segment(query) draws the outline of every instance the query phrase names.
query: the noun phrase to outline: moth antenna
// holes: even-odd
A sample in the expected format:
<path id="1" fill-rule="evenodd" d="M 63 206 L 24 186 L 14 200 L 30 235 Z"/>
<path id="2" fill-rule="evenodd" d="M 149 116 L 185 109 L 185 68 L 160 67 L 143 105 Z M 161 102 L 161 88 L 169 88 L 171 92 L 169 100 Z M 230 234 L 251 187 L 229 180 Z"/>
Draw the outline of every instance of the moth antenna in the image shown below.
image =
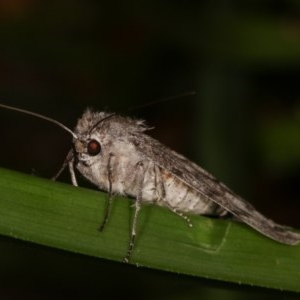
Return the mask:
<path id="1" fill-rule="evenodd" d="M 183 97 L 192 96 L 196 95 L 196 92 L 194 91 L 190 91 L 192 92 L 188 92 L 177 95 L 164 98 L 152 101 L 145 104 L 129 108 L 127 111 L 131 111 L 143 108 L 154 105 L 157 103 L 159 103 L 172 100 Z M 107 119 L 112 117 L 116 115 L 116 113 L 112 113 L 112 114 L 105 117 L 99 121 L 90 129 L 89 133 L 90 135 L 93 131 L 99 124 Z"/>
<path id="2" fill-rule="evenodd" d="M 1 104 L 0 102 L 0 107 L 11 110 L 27 114 L 44 120 L 48 121 L 57 125 L 62 128 L 66 131 L 70 133 L 75 139 L 78 139 L 77 135 L 71 130 L 67 127 L 58 121 L 49 117 L 36 113 L 23 109 L 18 108 L 7 105 Z"/>
<path id="3" fill-rule="evenodd" d="M 89 134 L 90 135 L 97 126 L 102 122 L 114 116 L 116 116 L 116 113 L 113 113 L 105 117 L 100 120 L 95 124 L 94 124 L 92 128 L 90 129 Z"/>
<path id="4" fill-rule="evenodd" d="M 131 111 L 144 108 L 151 106 L 152 106 L 158 103 L 165 102 L 176 99 L 185 97 L 197 95 L 195 91 L 191 91 L 189 92 L 188 92 L 172 96 L 163 98 L 157 100 L 151 101 L 147 103 L 140 105 L 129 108 L 127 111 Z"/>
<path id="5" fill-rule="evenodd" d="M 143 108 L 154 105 L 157 103 L 173 100 L 179 98 L 188 96 L 192 96 L 196 95 L 196 92 L 194 91 L 190 91 L 192 92 L 188 92 L 177 95 L 164 98 L 152 101 L 145 104 L 129 108 L 127 111 L 132 111 L 134 110 Z M 107 119 L 112 117 L 116 115 L 116 113 L 112 113 L 112 114 L 105 117 L 99 121 L 90 129 L 89 134 L 93 133 L 92 132 L 99 124 Z"/>

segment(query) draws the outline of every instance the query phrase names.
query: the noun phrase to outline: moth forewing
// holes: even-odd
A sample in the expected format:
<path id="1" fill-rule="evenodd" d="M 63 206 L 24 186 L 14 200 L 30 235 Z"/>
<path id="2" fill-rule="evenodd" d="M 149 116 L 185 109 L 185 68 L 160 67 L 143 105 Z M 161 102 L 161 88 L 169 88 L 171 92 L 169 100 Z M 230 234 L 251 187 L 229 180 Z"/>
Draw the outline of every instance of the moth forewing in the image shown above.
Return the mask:
<path id="1" fill-rule="evenodd" d="M 300 235 L 286 227 L 277 224 L 260 213 L 249 203 L 234 193 L 226 186 L 206 171 L 194 163 L 190 161 L 183 156 L 167 148 L 159 142 L 150 138 L 149 136 L 144 135 L 138 138 L 140 142 L 135 145 L 142 151 L 141 144 L 147 145 L 142 149 L 146 153 L 151 153 L 151 157 L 161 169 L 165 170 L 175 178 L 174 181 L 180 181 L 174 185 L 189 191 L 180 204 L 182 211 L 193 214 L 212 214 L 222 216 L 226 215 L 226 212 L 230 212 L 237 218 L 263 234 L 279 242 L 291 245 L 299 244 L 300 239 Z M 199 212 L 198 205 L 206 202 L 210 203 L 206 208 L 213 208 L 215 203 L 215 210 Z M 132 141 L 136 140 L 138 136 L 132 136 Z M 191 198 L 194 198 L 194 205 L 191 205 Z M 168 190 L 167 193 L 166 200 L 168 197 Z M 180 193 L 180 190 L 176 192 Z"/>
<path id="2" fill-rule="evenodd" d="M 129 261 L 134 245 L 138 215 L 141 207 L 141 203 L 146 202 L 164 206 L 183 218 L 192 226 L 186 214 L 225 216 L 230 213 L 243 222 L 265 235 L 279 242 L 290 245 L 294 245 L 300 242 L 300 235 L 295 232 L 268 219 L 260 213 L 250 204 L 235 194 L 227 187 L 218 181 L 209 173 L 183 156 L 171 150 L 144 132 L 148 129 L 142 121 L 103 112 L 93 112 L 88 109 L 78 121 L 74 132 L 59 122 L 50 118 L 18 108 L 0 104 L 0 107 L 25 113 L 51 122 L 61 127 L 73 136 L 73 145 L 61 169 L 54 178 L 55 180 L 65 167 L 69 167 L 72 184 L 78 186 L 74 167 L 85 177 L 100 189 L 108 192 L 108 204 L 101 227 L 103 229 L 108 219 L 111 200 L 113 194 L 132 196 L 136 201 L 134 206 L 135 210 L 131 231 L 131 236 L 125 261 Z"/>

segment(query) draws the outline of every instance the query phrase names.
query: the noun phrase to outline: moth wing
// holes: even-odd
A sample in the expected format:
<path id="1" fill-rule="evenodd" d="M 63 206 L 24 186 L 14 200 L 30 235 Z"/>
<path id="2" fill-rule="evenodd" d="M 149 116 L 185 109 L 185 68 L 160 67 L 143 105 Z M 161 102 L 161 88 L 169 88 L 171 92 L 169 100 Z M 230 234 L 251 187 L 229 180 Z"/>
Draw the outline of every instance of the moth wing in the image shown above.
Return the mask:
<path id="1" fill-rule="evenodd" d="M 240 220 L 252 227 L 263 234 L 275 240 L 285 244 L 294 245 L 300 242 L 300 234 L 292 231 L 285 227 L 278 224 L 267 218 L 260 213 L 249 203 L 237 195 L 226 186 L 202 168 L 181 155 L 163 145 L 158 141 L 145 134 L 136 135 L 132 134 L 129 139 L 135 146 L 138 151 L 144 156 L 155 163 L 159 167 L 166 170 L 190 187 L 225 209 L 230 212 Z"/>

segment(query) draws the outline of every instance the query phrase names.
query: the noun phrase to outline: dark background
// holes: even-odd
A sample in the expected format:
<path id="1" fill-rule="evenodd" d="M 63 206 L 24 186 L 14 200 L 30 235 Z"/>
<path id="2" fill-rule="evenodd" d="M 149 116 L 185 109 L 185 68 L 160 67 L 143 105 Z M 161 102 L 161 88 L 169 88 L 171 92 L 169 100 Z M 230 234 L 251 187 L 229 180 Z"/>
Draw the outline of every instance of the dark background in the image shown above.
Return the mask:
<path id="1" fill-rule="evenodd" d="M 114 2 L 74 0 L 70 1 L 0 0 L 0 98 L 3 103 L 31 110 L 55 118 L 72 129 L 87 105 L 98 110 L 108 110 L 146 119 L 148 124 L 155 127 L 151 135 L 200 164 L 253 204 L 269 217 L 281 223 L 300 228 L 300 101 L 300 2 L 295 0 L 231 1 L 134 1 Z M 232 299 L 242 297 L 274 298 L 274 294 L 260 290 L 213 283 L 209 281 L 148 270 L 83 257 L 12 240 L 2 237 L 0 241 L 0 293 L 9 298 L 46 296 L 50 290 L 49 298 L 74 293 L 74 297 L 119 295 L 143 298 L 208 298 L 219 297 Z M 71 144 L 71 137 L 55 125 L 18 113 L 0 109 L 0 166 L 49 178 L 59 169 Z M 143 108 L 149 102 L 195 90 L 196 95 L 165 101 Z M 69 182 L 67 173 L 60 180 Z M 275 294 L 279 298 L 292 295 Z"/>

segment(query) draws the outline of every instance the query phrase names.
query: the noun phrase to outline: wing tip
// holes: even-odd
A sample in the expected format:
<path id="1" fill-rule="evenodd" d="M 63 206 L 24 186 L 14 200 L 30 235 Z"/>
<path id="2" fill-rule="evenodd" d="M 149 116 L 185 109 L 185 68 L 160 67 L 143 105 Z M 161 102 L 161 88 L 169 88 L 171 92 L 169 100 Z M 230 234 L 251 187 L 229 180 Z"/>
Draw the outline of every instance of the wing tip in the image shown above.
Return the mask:
<path id="1" fill-rule="evenodd" d="M 272 234 L 268 235 L 271 238 L 281 243 L 288 245 L 294 246 L 300 243 L 300 235 L 298 232 L 294 231 L 289 228 L 278 226 L 277 228 L 276 226 L 272 232 Z"/>

